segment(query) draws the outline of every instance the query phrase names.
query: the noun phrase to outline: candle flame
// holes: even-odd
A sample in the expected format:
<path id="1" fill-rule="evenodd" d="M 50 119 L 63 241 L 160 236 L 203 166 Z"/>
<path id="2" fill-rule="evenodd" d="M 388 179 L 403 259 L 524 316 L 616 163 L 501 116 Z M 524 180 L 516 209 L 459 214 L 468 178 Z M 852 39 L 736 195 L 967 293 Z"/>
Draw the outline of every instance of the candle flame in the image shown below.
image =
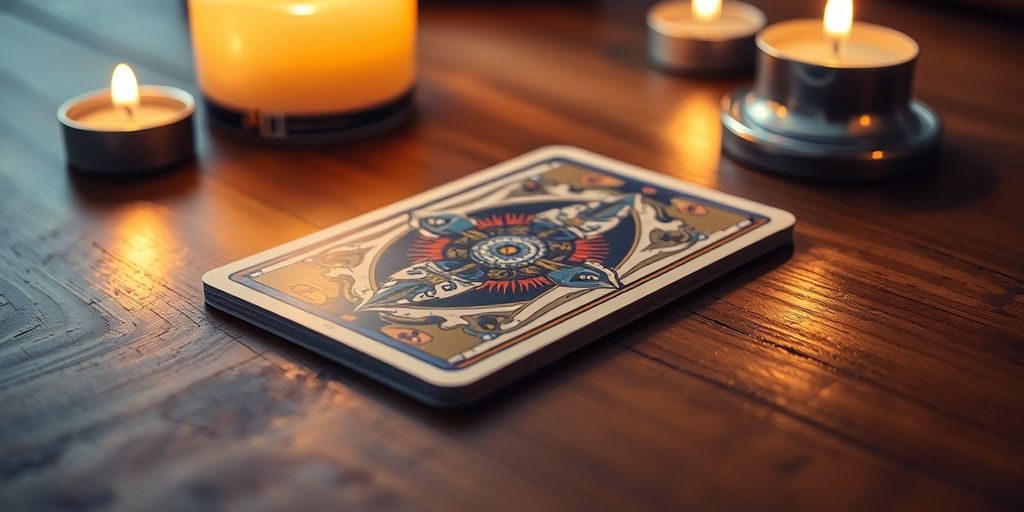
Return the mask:
<path id="1" fill-rule="evenodd" d="M 132 69 L 127 64 L 121 63 L 114 68 L 111 79 L 111 100 L 115 108 L 122 110 L 126 113 L 129 118 L 132 116 L 133 112 L 139 105 L 139 88 L 137 79 Z"/>
<path id="2" fill-rule="evenodd" d="M 309 3 L 296 3 L 288 6 L 288 11 L 292 14 L 298 16 L 308 16 L 312 15 L 316 13 L 317 9 L 316 5 Z"/>
<path id="3" fill-rule="evenodd" d="M 844 38 L 849 35 L 852 26 L 853 14 L 853 7 L 852 0 L 828 0 L 825 7 L 824 16 L 824 30 L 826 34 L 832 38 Z"/>
<path id="4" fill-rule="evenodd" d="M 697 20 L 703 22 L 712 22 L 717 20 L 720 16 L 722 8 L 722 0 L 692 0 L 691 6 L 692 12 L 692 16 Z"/>

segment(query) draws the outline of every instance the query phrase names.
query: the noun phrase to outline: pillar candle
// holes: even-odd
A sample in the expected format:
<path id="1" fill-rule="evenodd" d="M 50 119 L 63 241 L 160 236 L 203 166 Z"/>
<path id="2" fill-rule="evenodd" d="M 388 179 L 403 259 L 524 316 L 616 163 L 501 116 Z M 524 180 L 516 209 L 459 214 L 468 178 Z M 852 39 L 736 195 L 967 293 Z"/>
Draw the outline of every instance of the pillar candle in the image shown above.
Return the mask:
<path id="1" fill-rule="evenodd" d="M 415 82 L 415 47 L 417 12 L 416 0 L 189 0 L 190 18 L 198 82 L 215 120 L 240 123 L 236 128 L 247 129 L 268 137 L 289 137 L 302 134 L 303 130 L 332 131 L 357 127 L 394 113 L 386 107 L 408 96 Z M 379 116 L 367 115 L 383 108 Z"/>

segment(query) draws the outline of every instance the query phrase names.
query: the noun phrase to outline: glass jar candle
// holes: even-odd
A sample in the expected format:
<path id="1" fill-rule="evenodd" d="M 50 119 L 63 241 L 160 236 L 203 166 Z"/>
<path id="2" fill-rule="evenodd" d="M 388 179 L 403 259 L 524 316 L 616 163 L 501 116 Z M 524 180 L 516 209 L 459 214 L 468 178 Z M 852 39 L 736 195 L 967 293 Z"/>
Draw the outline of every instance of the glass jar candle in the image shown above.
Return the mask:
<path id="1" fill-rule="evenodd" d="M 386 128 L 403 120 L 408 112 L 415 80 L 417 0 L 189 0 L 190 22 L 197 76 L 210 123 L 237 133 L 272 142 L 331 142 Z"/>

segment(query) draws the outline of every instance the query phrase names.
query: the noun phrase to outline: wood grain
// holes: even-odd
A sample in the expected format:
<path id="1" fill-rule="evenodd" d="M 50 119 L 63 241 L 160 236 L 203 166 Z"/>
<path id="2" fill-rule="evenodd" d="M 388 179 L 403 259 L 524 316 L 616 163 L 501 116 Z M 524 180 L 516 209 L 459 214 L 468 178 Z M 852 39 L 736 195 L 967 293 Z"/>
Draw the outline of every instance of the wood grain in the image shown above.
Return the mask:
<path id="1" fill-rule="evenodd" d="M 127 59 L 144 81 L 195 89 L 183 2 L 100 0 L 94 2 L 10 0 L 0 4 L 0 457 L 0 510 L 117 509 L 602 509 L 1020 509 L 1024 504 L 1024 191 L 1023 75 L 1018 69 L 1024 34 L 1003 22 L 900 2 L 863 2 L 857 16 L 904 30 L 922 45 L 915 93 L 942 113 L 947 130 L 941 165 L 928 177 L 884 185 L 847 187 L 778 179 L 721 158 L 717 99 L 750 78 L 690 78 L 658 74 L 644 64 L 643 14 L 649 2 L 495 3 L 425 2 L 421 10 L 421 68 L 414 123 L 375 139 L 334 147 L 270 149 L 199 130 L 197 162 L 146 180 L 110 181 L 67 172 L 54 113 L 64 98 L 103 85 L 114 63 Z M 545 144 L 574 144 L 680 178 L 790 210 L 799 217 L 793 249 L 772 254 L 613 334 L 476 407 L 453 412 L 431 411 L 266 333 L 203 307 L 200 277 L 206 270 L 397 200 Z M 771 21 L 818 14 L 820 5 L 761 1 Z"/>

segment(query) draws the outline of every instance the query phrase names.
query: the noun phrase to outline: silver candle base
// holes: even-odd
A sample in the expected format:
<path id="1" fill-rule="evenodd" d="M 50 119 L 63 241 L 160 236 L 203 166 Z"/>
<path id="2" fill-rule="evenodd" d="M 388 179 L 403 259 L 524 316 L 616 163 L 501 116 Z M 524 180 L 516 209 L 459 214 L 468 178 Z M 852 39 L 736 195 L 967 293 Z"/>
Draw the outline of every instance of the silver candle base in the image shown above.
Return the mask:
<path id="1" fill-rule="evenodd" d="M 848 122 L 834 122 L 822 131 L 837 134 L 823 137 L 773 131 L 758 122 L 758 116 L 750 112 L 771 108 L 766 101 L 755 96 L 750 85 L 734 91 L 723 98 L 721 119 L 723 126 L 722 146 L 726 154 L 735 159 L 767 171 L 790 176 L 830 181 L 856 182 L 885 180 L 920 172 L 933 166 L 939 153 L 942 128 L 940 119 L 935 111 L 922 102 L 912 100 L 907 115 L 883 137 L 860 136 L 851 129 Z"/>

